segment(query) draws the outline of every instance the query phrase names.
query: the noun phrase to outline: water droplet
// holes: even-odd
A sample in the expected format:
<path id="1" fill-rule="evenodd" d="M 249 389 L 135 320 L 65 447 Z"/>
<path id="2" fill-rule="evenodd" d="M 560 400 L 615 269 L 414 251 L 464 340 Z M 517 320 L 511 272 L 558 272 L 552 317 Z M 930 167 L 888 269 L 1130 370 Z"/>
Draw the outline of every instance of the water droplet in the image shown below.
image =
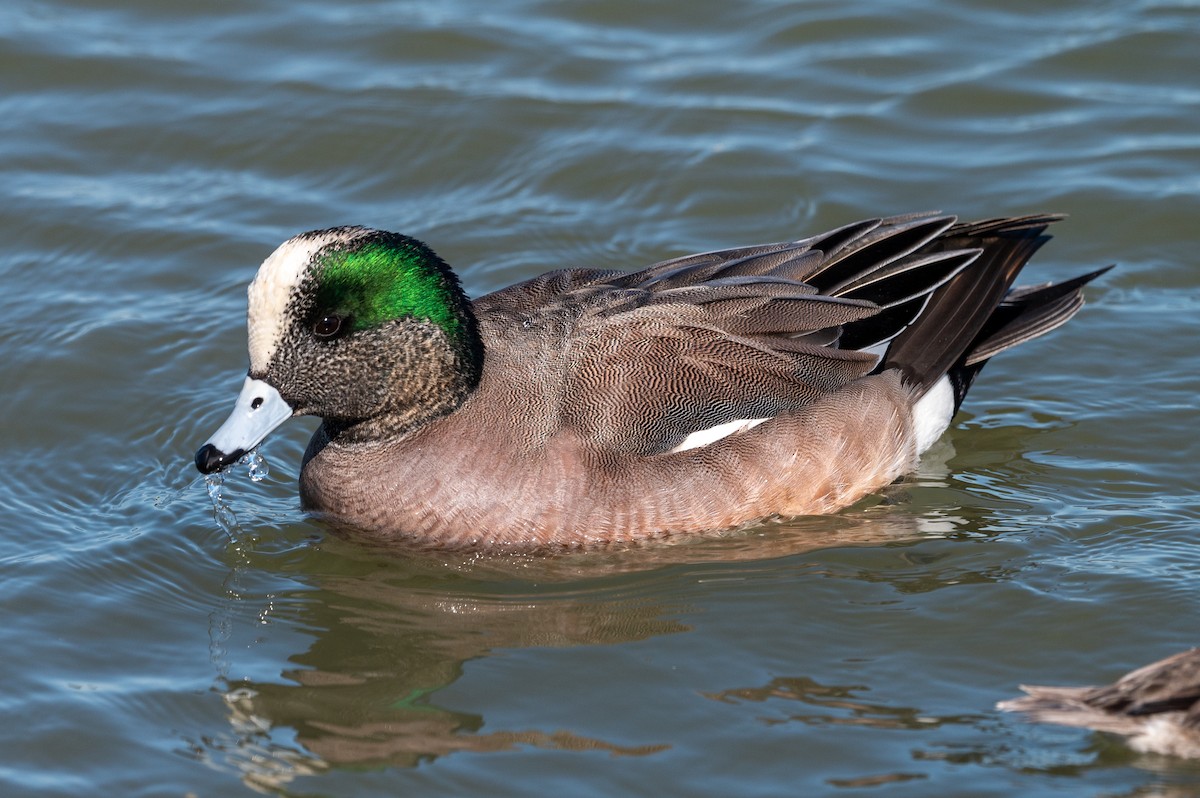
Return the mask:
<path id="1" fill-rule="evenodd" d="M 222 470 L 204 475 L 207 492 L 214 504 L 220 502 L 221 498 L 221 488 L 223 484 L 224 478 Z"/>
<path id="2" fill-rule="evenodd" d="M 244 465 L 248 467 L 247 472 L 250 479 L 255 482 L 261 482 L 269 473 L 269 466 L 264 457 L 260 454 L 256 448 L 245 454 L 237 461 L 239 465 Z"/>
<path id="3" fill-rule="evenodd" d="M 263 456 L 255 449 L 249 455 L 249 461 L 248 474 L 250 479 L 255 482 L 259 482 L 266 478 L 269 474 L 269 465 Z"/>
<path id="4" fill-rule="evenodd" d="M 207 474 L 204 478 L 208 494 L 213 504 L 214 515 L 219 527 L 232 538 L 236 538 L 236 533 L 238 526 L 236 515 L 225 501 L 222 495 L 222 488 L 224 480 L 223 471 Z"/>

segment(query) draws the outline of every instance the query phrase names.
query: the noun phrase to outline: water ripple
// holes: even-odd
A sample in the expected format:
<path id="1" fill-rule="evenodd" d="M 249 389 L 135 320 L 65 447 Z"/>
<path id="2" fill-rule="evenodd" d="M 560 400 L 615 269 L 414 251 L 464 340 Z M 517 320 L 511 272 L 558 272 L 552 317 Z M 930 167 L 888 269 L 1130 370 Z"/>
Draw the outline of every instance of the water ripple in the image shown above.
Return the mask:
<path id="1" fill-rule="evenodd" d="M 559 788 L 721 794 L 833 794 L 855 787 L 944 794 L 1138 793 L 1189 774 L 1179 762 L 1148 766 L 1096 737 L 999 721 L 989 708 L 1022 683 L 1097 682 L 1194 642 L 1195 613 L 1197 282 L 1194 227 L 1200 211 L 1196 4 L 1153 0 L 1107 5 L 920 1 L 903 5 L 806 3 L 477 2 L 249 3 L 215 9 L 130 0 L 92 6 L 49 0 L 0 7 L 0 159 L 4 163 L 0 305 L 5 531 L 0 540 L 6 621 L 5 760 L 3 794 L 228 794 L 246 787 L 274 794 L 527 793 L 534 776 Z M 583 557 L 489 557 L 382 551 L 335 537 L 299 510 L 295 480 L 311 423 L 292 424 L 266 447 L 272 475 L 260 484 L 235 473 L 222 490 L 237 523 L 223 528 L 190 457 L 226 414 L 245 368 L 245 285 L 264 256 L 295 232 L 340 223 L 367 223 L 427 238 L 480 293 L 558 266 L 631 267 L 698 250 L 797 236 L 876 214 L 935 207 L 973 217 L 1047 210 L 1071 213 L 1029 272 L 1041 281 L 1116 262 L 1072 324 L 987 366 L 948 439 L 911 478 L 836 518 L 800 519 L 679 546 Z"/>

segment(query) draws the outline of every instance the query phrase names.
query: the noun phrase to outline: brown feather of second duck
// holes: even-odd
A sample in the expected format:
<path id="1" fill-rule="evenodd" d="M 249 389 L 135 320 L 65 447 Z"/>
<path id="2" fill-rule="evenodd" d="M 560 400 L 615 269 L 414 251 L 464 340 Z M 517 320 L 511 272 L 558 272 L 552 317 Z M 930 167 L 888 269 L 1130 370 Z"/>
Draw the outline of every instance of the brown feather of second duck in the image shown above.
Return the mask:
<path id="1" fill-rule="evenodd" d="M 1087 687 L 1020 686 L 1027 695 L 998 703 L 998 709 L 1026 714 L 1032 720 L 1063 725 L 1083 727 L 1127 737 L 1132 748 L 1143 752 L 1195 758 L 1200 756 L 1200 648 L 1192 648 L 1129 672 L 1110 685 Z"/>

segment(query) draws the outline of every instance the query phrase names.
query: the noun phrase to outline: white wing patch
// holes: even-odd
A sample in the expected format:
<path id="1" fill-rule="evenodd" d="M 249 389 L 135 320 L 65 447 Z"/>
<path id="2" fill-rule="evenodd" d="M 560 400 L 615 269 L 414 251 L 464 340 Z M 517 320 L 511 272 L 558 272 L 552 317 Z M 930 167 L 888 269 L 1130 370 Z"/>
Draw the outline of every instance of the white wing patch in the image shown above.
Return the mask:
<path id="1" fill-rule="evenodd" d="M 751 429 L 769 419 L 764 417 L 756 419 L 741 419 L 728 422 L 706 429 L 693 432 L 683 439 L 677 446 L 670 450 L 670 453 L 680 452 L 708 445 L 714 442 L 739 432 Z"/>

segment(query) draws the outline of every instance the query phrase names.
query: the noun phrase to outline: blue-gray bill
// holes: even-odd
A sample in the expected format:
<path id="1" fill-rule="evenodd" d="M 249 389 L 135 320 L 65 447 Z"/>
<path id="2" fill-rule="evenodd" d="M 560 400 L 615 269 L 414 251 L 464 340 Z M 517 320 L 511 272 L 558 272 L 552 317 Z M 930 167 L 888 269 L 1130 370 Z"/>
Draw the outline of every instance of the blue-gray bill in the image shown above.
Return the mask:
<path id="1" fill-rule="evenodd" d="M 293 415 L 293 410 L 273 386 L 264 381 L 247 377 L 230 416 L 197 452 L 195 458 L 195 465 L 201 473 L 212 473 L 235 462 L 265 439 L 268 434 Z"/>

